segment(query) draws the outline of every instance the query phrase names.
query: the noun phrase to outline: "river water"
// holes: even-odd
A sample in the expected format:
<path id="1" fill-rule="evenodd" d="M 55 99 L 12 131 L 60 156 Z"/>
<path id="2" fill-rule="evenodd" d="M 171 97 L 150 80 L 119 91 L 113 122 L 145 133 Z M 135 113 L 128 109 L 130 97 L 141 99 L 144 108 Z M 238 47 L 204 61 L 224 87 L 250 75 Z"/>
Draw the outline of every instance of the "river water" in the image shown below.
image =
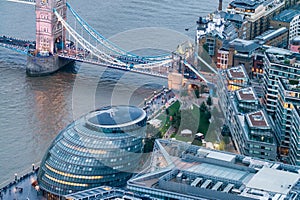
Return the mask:
<path id="1" fill-rule="evenodd" d="M 128 73 L 87 64 L 76 64 L 74 68 L 66 68 L 53 75 L 45 77 L 27 77 L 25 73 L 26 57 L 0 47 L 0 154 L 0 185 L 13 179 L 15 173 L 21 174 L 30 169 L 32 164 L 40 161 L 49 144 L 59 131 L 79 116 L 97 107 L 113 104 L 131 104 L 138 105 L 155 90 L 161 89 L 163 85 L 167 85 L 167 81 L 162 79 L 143 75 Z M 116 34 L 134 29 L 148 27 L 160 27 L 176 31 L 185 34 L 193 39 L 196 27 L 195 23 L 199 16 L 205 15 L 217 8 L 218 0 L 113 0 L 109 1 L 99 0 L 70 0 L 70 4 L 89 24 L 106 37 L 111 37 Z M 4 0 L 0 0 L 0 34 L 12 36 L 24 39 L 35 40 L 35 21 L 34 6 L 30 5 L 8 2 Z M 192 26 L 188 32 L 184 30 Z M 228 5 L 228 1 L 223 4 Z"/>

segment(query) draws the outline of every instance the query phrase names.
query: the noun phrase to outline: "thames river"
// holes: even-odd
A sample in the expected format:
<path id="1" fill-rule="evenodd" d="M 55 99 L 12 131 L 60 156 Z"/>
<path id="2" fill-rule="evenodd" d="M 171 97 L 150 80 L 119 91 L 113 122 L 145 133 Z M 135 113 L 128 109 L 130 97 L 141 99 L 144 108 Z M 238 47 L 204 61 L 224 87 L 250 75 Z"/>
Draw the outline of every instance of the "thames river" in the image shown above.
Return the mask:
<path id="1" fill-rule="evenodd" d="M 49 145 L 58 132 L 75 119 L 87 112 L 101 106 L 113 104 L 140 104 L 144 99 L 155 91 L 167 85 L 167 81 L 163 79 L 141 75 L 128 73 L 87 64 L 77 64 L 72 68 L 66 68 L 53 75 L 45 77 L 27 77 L 25 73 L 26 57 L 9 50 L 0 48 L 0 145 L 0 186 L 13 179 L 15 173 L 21 174 L 30 169 L 33 162 L 38 164 Z M 108 38 L 120 33 L 136 29 L 140 30 L 146 27 L 159 27 L 176 31 L 185 34 L 193 39 L 196 29 L 196 22 L 200 16 L 206 15 L 218 8 L 218 0 L 192 0 L 188 1 L 178 0 L 113 0 L 109 1 L 97 0 L 69 0 L 70 4 L 87 22 L 99 32 Z M 0 35 L 7 35 L 23 39 L 35 40 L 35 19 L 34 6 L 25 4 L 14 3 L 0 0 Z M 228 4 L 228 0 L 223 3 L 223 7 Z M 184 30 L 190 28 L 188 32 Z"/>

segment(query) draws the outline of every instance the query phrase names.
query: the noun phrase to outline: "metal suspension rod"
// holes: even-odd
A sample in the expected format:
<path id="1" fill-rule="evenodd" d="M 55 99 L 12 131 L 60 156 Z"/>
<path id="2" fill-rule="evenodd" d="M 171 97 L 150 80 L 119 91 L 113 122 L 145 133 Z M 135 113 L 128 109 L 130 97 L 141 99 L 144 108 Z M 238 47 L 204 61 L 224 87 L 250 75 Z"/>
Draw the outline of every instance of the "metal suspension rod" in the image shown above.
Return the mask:
<path id="1" fill-rule="evenodd" d="M 159 56 L 154 56 L 144 57 L 140 58 L 140 57 L 125 50 L 119 47 L 113 43 L 108 40 L 96 31 L 79 16 L 70 5 L 68 2 L 67 5 L 71 12 L 75 18 L 75 19 L 79 21 L 79 22 L 88 33 L 103 46 L 109 50 L 110 50 L 120 55 L 126 55 L 124 56 L 134 57 L 143 60 L 156 61 L 170 59 L 170 54 L 167 54 Z"/>
<path id="2" fill-rule="evenodd" d="M 124 65 L 124 63 L 117 60 L 103 52 L 100 51 L 87 41 L 83 38 L 72 28 L 70 26 L 58 13 L 54 8 L 54 12 L 58 19 L 66 29 L 78 43 L 88 50 L 97 57 L 98 57 L 102 60 L 111 64 L 115 64 Z"/>

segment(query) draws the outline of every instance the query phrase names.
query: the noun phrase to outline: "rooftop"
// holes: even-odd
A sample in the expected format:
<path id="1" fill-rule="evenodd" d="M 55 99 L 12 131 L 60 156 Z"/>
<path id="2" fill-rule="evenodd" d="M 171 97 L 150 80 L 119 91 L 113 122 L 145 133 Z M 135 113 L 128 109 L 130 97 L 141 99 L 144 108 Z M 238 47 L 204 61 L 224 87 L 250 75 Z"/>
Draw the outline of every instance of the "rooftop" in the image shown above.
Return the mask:
<path id="1" fill-rule="evenodd" d="M 287 195 L 290 191 L 291 187 L 294 185 L 296 185 L 299 180 L 299 174 L 292 173 L 284 171 L 279 171 L 276 169 L 265 167 L 264 167 L 256 173 L 253 177 L 246 185 L 248 187 L 261 190 L 264 190 L 276 193 L 281 194 Z M 275 176 L 273 175 L 276 174 Z"/>
<path id="2" fill-rule="evenodd" d="M 293 37 L 292 41 L 300 41 L 300 36 L 298 36 L 294 38 Z"/>
<path id="3" fill-rule="evenodd" d="M 265 114 L 261 109 L 260 111 L 256 111 L 248 114 L 246 114 L 246 118 L 248 123 L 250 127 L 269 127 L 269 125 L 265 116 Z"/>
<path id="4" fill-rule="evenodd" d="M 38 193 L 38 186 L 34 187 L 38 169 L 21 177 L 15 181 L 14 181 L 4 188 L 0 188 L 0 194 L 2 194 L 2 198 L 0 197 L 1 200 L 25 199 L 30 200 L 46 200 L 42 195 Z M 111 199 L 120 200 L 124 200 L 122 199 L 131 200 L 140 200 L 145 199 L 145 196 L 136 194 L 132 192 L 123 190 L 122 189 L 114 188 L 107 186 L 98 187 L 82 191 L 67 195 L 63 196 L 67 199 L 72 200 L 80 200 L 86 198 L 97 200 L 113 200 Z M 149 200 L 152 198 L 148 198 Z"/>
<path id="5" fill-rule="evenodd" d="M 131 192 L 120 189 L 114 188 L 107 186 L 102 186 L 98 187 L 82 191 L 68 195 L 65 196 L 66 199 L 77 200 L 87 199 L 102 200 L 113 200 L 111 199 L 118 200 L 142 200 L 142 196 Z"/>
<path id="6" fill-rule="evenodd" d="M 244 88 L 236 91 L 236 94 L 239 101 L 254 101 L 258 100 L 257 96 L 256 96 L 255 92 L 254 92 L 252 87 L 247 87 L 249 88 Z"/>
<path id="7" fill-rule="evenodd" d="M 237 38 L 237 39 L 232 40 L 230 41 L 226 41 L 224 42 L 222 47 L 221 50 L 225 50 L 229 51 L 230 48 L 233 48 L 236 52 L 241 53 L 251 53 L 260 47 L 261 46 L 254 41 L 250 40 L 245 40 Z"/>
<path id="8" fill-rule="evenodd" d="M 197 35 L 198 39 L 204 37 L 206 34 L 206 36 L 210 36 L 217 37 L 222 40 L 228 39 L 232 39 L 237 38 L 238 34 L 236 29 L 235 26 L 236 23 L 241 23 L 243 20 L 241 16 L 237 14 L 230 14 L 223 12 L 219 12 L 217 11 L 205 17 L 199 17 L 197 30 Z"/>
<path id="9" fill-rule="evenodd" d="M 235 158 L 235 155 L 227 154 L 225 155 L 224 153 L 215 151 L 211 151 L 207 154 L 207 158 L 210 158 L 224 161 L 229 162 L 234 162 Z"/>
<path id="10" fill-rule="evenodd" d="M 238 22 L 243 23 L 241 22 L 245 21 L 245 19 L 243 15 L 237 14 L 225 13 L 225 17 L 224 15 L 225 20 L 233 21 L 234 22 Z"/>
<path id="11" fill-rule="evenodd" d="M 240 65 L 238 66 L 227 69 L 227 74 L 229 79 L 247 79 L 248 77 L 246 72 L 243 66 Z"/>
<path id="12" fill-rule="evenodd" d="M 136 107 L 130 106 L 109 106 L 103 108 L 99 110 L 94 111 L 87 115 L 86 120 L 96 126 L 111 128 L 109 127 L 119 126 L 117 127 L 133 124 L 145 118 L 146 114 L 143 110 Z"/>
<path id="13" fill-rule="evenodd" d="M 133 177 L 128 181 L 127 190 L 118 189 L 105 186 L 97 187 L 63 196 L 69 199 L 81 199 L 86 198 L 98 200 L 118 199 L 152 199 L 151 194 L 155 195 L 159 194 L 165 196 L 181 199 L 183 198 L 192 200 L 207 199 L 249 199 L 261 199 L 265 200 L 272 199 L 296 199 L 295 197 L 300 195 L 300 167 L 273 162 L 227 152 L 223 152 L 192 145 L 180 141 L 159 139 L 155 141 L 155 150 L 152 154 L 151 163 L 147 169 Z M 44 199 L 37 192 L 35 184 L 37 169 L 19 178 L 0 190 L 3 200 L 10 199 L 22 199 L 39 200 Z M 145 195 L 137 195 L 136 190 L 146 193 Z"/>
<path id="14" fill-rule="evenodd" d="M 290 66 L 297 68 L 299 68 L 300 66 L 300 55 L 299 53 L 295 53 L 285 49 L 273 47 L 268 46 L 265 52 L 265 53 L 270 61 L 270 62 L 283 65 Z"/>
<path id="15" fill-rule="evenodd" d="M 259 1 L 247 0 L 235 0 L 233 1 L 229 4 L 230 6 L 235 8 L 238 7 L 236 8 L 251 9 L 255 9 L 260 5 L 263 3 Z"/>
<path id="16" fill-rule="evenodd" d="M 220 166 L 206 163 L 201 163 L 203 164 L 195 165 L 187 169 L 186 170 L 186 171 L 200 174 L 207 176 L 212 176 L 216 177 L 221 178 L 238 181 L 243 180 L 248 174 L 249 176 L 249 172 L 235 169 L 233 169 L 229 167 Z"/>
<path id="17" fill-rule="evenodd" d="M 259 36 L 258 36 L 254 39 L 258 39 L 257 40 L 265 42 L 273 39 L 283 34 L 288 32 L 288 29 L 285 27 L 281 27 L 283 28 L 280 28 L 276 30 L 269 30 L 265 32 Z"/>
<path id="18" fill-rule="evenodd" d="M 230 11 L 232 10 L 230 9 L 235 9 L 237 13 L 238 12 L 243 13 L 248 15 L 252 15 L 259 14 L 258 17 L 259 17 L 263 16 L 260 14 L 264 13 L 266 14 L 267 12 L 272 11 L 276 9 L 280 6 L 282 6 L 284 5 L 284 1 L 282 0 L 233 0 L 229 5 L 227 10 Z"/>
<path id="19" fill-rule="evenodd" d="M 293 79 L 279 78 L 280 81 L 286 91 L 288 91 L 286 95 L 290 97 L 299 98 L 300 96 L 299 97 L 296 95 L 300 95 L 300 82 L 299 78 L 297 81 L 297 79 Z M 300 99 L 299 99 L 299 101 L 300 103 Z M 290 92 L 295 92 L 293 93 Z M 300 76 L 299 77 L 300 79 Z"/>
<path id="20" fill-rule="evenodd" d="M 128 187 L 133 191 L 148 191 L 148 194 L 155 194 L 159 193 L 169 197 L 168 195 L 175 195 L 179 198 L 194 199 L 199 199 L 200 197 L 204 199 L 247 199 L 246 197 L 253 199 L 287 199 L 294 197 L 300 193 L 299 187 L 300 183 L 300 168 L 298 167 L 258 159 L 240 155 L 208 149 L 201 147 L 174 140 L 164 140 L 160 139 L 155 141 L 155 145 L 157 152 L 152 154 L 152 160 L 162 160 L 162 156 L 166 161 L 167 157 L 173 161 L 173 162 L 166 166 L 160 167 L 154 161 L 148 170 L 134 177 L 128 181 Z"/>
<path id="21" fill-rule="evenodd" d="M 291 22 L 295 16 L 296 17 L 298 15 L 300 15 L 300 10 L 294 9 L 290 9 L 282 11 L 279 15 L 276 15 L 273 19 L 273 20 L 283 22 Z"/>

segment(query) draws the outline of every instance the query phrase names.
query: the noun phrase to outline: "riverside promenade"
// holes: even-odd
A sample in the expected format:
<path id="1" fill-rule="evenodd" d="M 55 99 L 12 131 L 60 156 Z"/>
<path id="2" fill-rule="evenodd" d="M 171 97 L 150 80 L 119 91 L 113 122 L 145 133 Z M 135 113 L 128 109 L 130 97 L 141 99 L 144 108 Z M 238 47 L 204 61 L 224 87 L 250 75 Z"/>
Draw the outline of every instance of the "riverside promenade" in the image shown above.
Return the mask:
<path id="1" fill-rule="evenodd" d="M 15 176 L 15 179 L 12 181 L 7 185 L 0 189 L 0 200 L 43 200 L 44 198 L 38 195 L 38 186 L 36 186 L 37 173 L 39 168 L 35 168 L 37 169 L 34 169 L 30 172 L 20 177 Z"/>

